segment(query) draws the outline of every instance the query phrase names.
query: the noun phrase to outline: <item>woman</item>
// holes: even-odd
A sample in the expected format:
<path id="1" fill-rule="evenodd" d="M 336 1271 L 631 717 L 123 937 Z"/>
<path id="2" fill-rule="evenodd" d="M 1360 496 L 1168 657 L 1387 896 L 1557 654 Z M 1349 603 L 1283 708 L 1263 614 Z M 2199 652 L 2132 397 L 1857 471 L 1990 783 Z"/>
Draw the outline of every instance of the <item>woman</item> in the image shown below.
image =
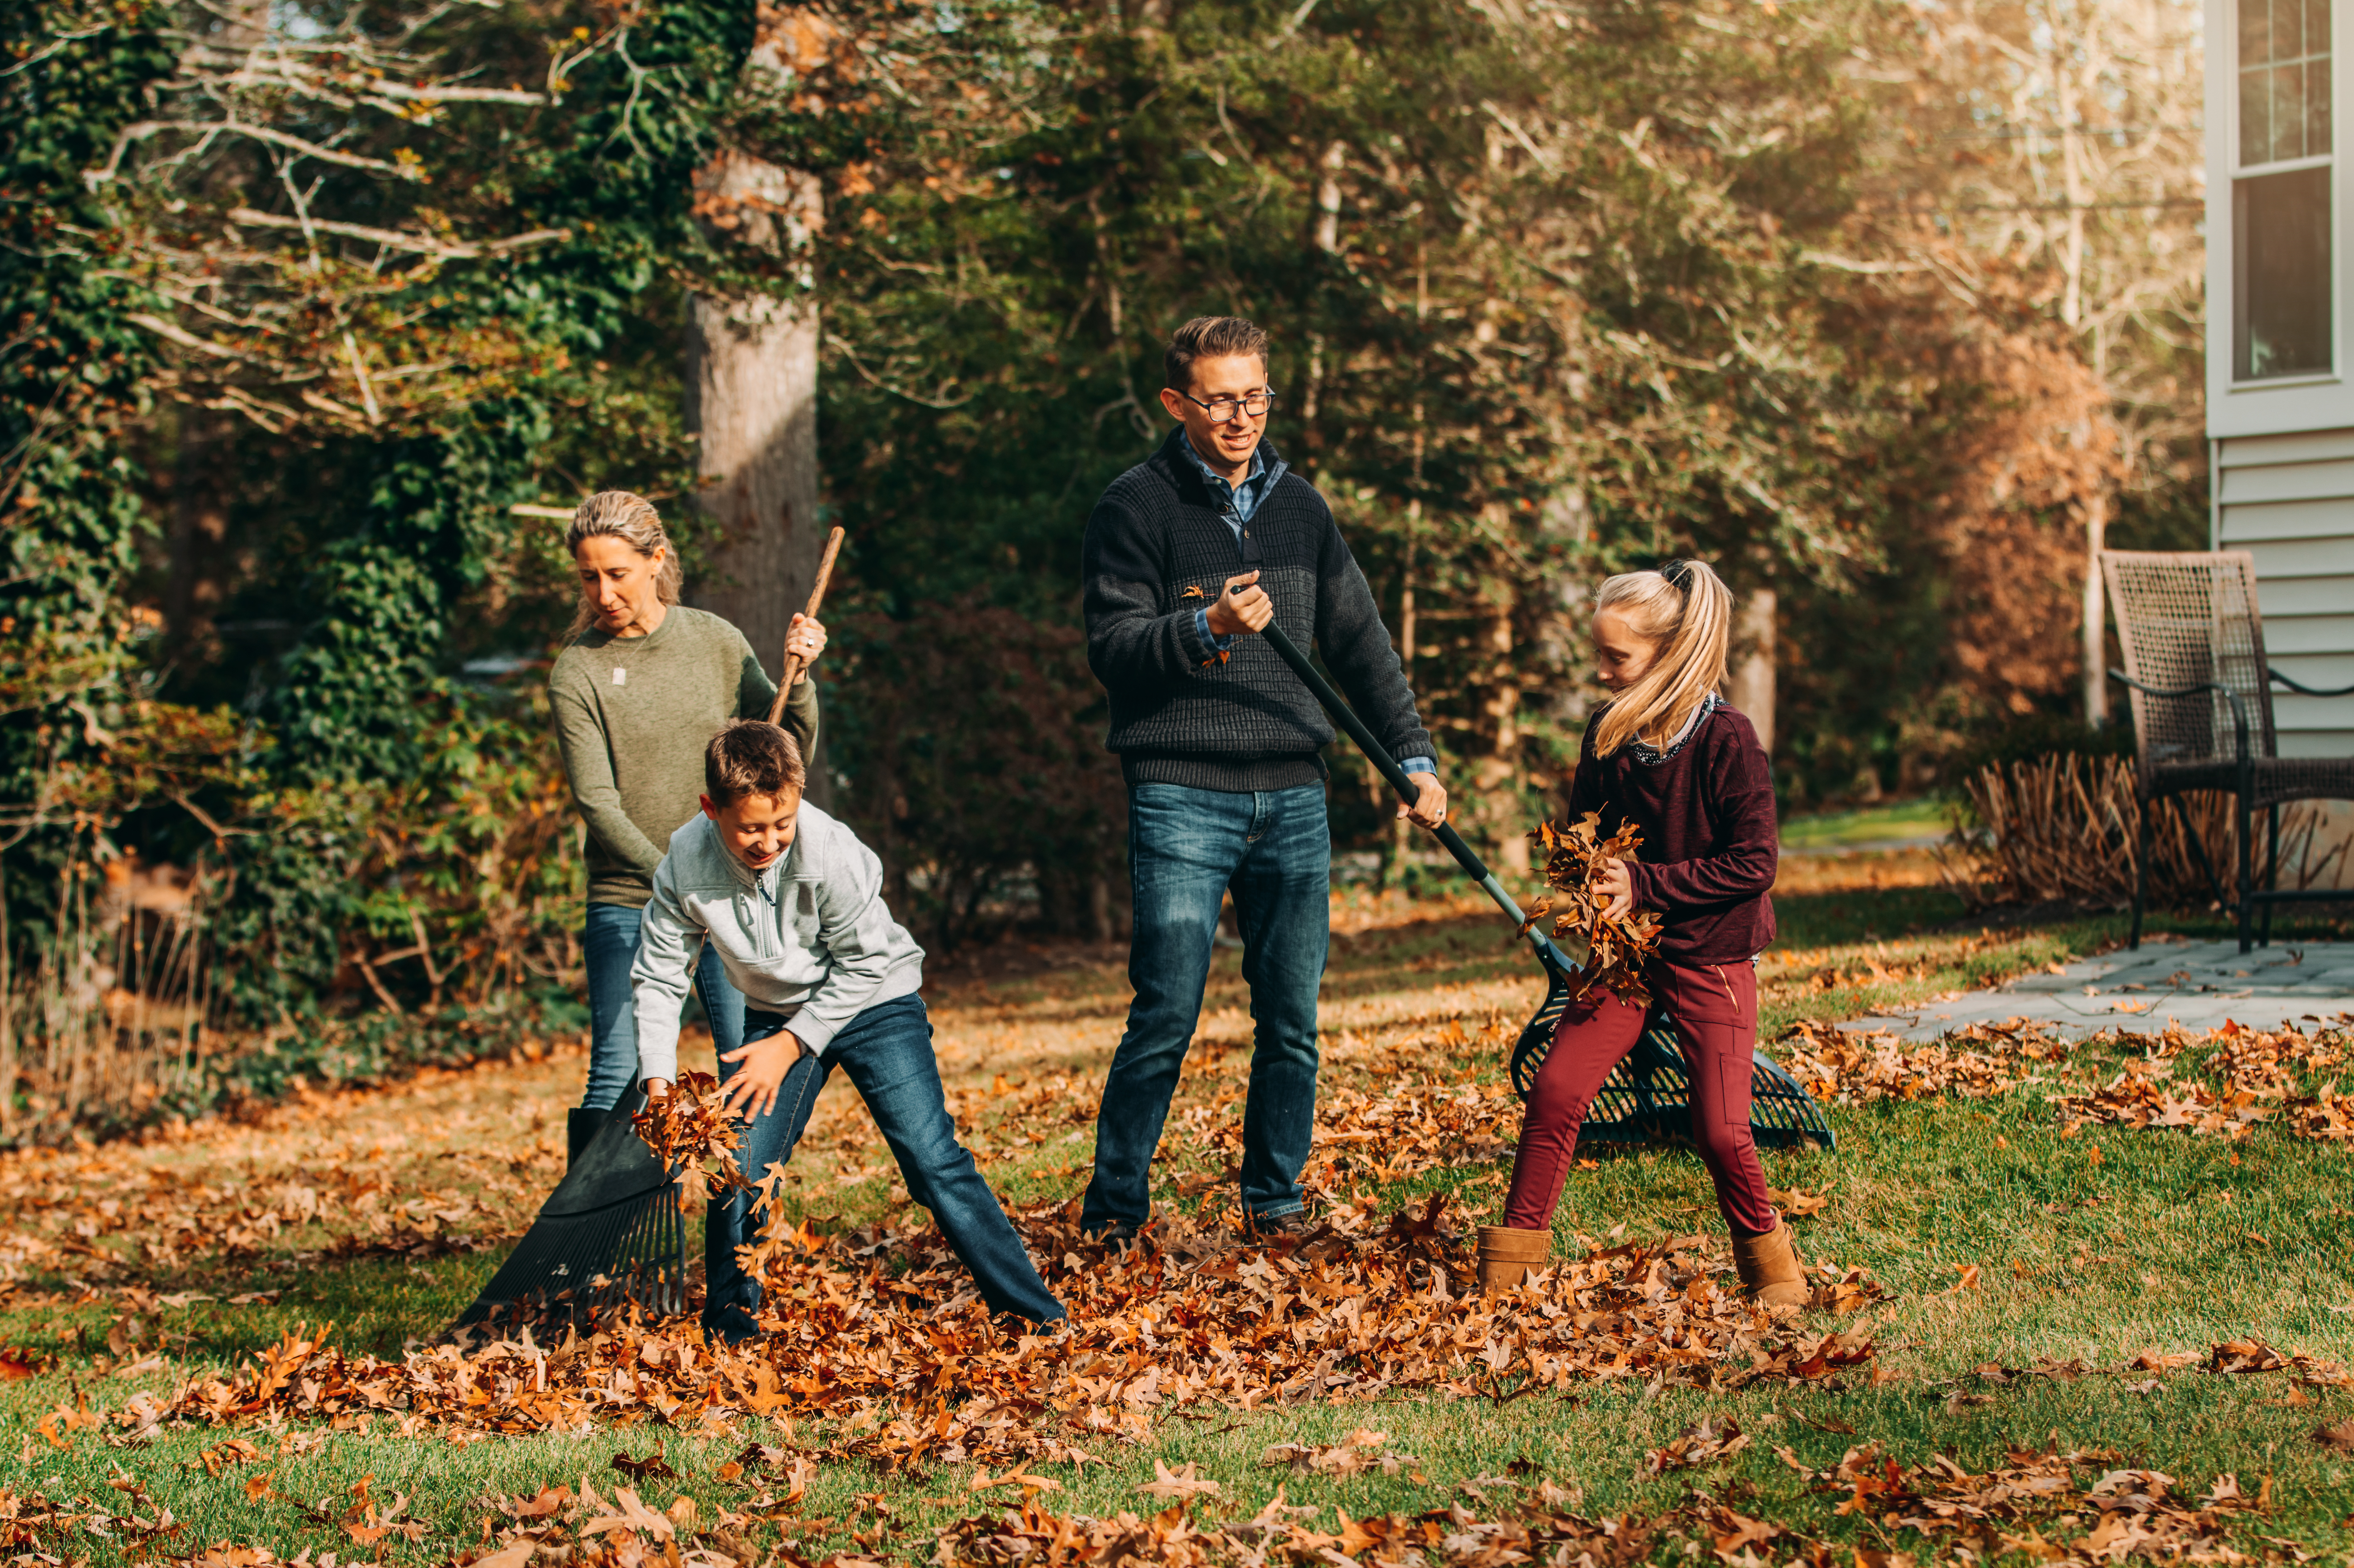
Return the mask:
<path id="1" fill-rule="evenodd" d="M 630 973 L 638 950 L 641 912 L 652 895 L 652 875 L 675 830 L 700 812 L 705 747 L 731 717 L 765 719 L 778 689 L 740 632 L 724 619 L 678 604 L 683 571 L 654 506 L 630 492 L 604 492 L 580 504 L 565 538 L 581 580 L 582 604 L 575 626 L 550 674 L 549 691 L 567 779 L 587 831 L 588 891 L 583 945 L 591 1013 L 591 1054 L 583 1101 L 568 1117 L 568 1151 L 576 1159 L 638 1074 Z M 694 982 L 720 1053 L 742 1046 L 744 1001 L 708 948 L 696 963 Z M 781 722 L 806 757 L 811 754 L 820 724 L 816 686 L 805 674 L 790 694 Z M 797 612 L 789 628 L 787 652 L 813 662 L 826 643 L 823 626 Z"/>

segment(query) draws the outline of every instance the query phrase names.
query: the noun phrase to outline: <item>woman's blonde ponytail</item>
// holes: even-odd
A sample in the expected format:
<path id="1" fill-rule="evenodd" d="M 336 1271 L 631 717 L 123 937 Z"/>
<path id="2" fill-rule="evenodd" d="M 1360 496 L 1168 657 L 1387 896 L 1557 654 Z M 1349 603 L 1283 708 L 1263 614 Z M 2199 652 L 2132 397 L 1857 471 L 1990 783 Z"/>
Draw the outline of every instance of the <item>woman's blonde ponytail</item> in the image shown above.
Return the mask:
<path id="1" fill-rule="evenodd" d="M 1596 598 L 1596 609 L 1615 609 L 1626 618 L 1634 632 L 1659 647 L 1655 662 L 1641 678 L 1613 699 L 1602 715 L 1596 733 L 1596 755 L 1608 758 L 1634 738 L 1661 747 L 1680 734 L 1709 694 L 1722 687 L 1727 678 L 1733 595 L 1709 566 L 1698 561 L 1670 561 L 1658 570 L 1624 574 L 1606 579 Z"/>
<path id="2" fill-rule="evenodd" d="M 661 552 L 664 557 L 656 576 L 656 596 L 665 607 L 678 604 L 683 588 L 683 570 L 678 553 L 652 502 L 632 493 L 608 490 L 591 496 L 578 506 L 564 535 L 567 552 L 577 558 L 580 545 L 589 537 L 612 536 L 621 540 L 648 559 Z M 578 635 L 595 620 L 595 612 L 585 592 L 567 637 Z"/>

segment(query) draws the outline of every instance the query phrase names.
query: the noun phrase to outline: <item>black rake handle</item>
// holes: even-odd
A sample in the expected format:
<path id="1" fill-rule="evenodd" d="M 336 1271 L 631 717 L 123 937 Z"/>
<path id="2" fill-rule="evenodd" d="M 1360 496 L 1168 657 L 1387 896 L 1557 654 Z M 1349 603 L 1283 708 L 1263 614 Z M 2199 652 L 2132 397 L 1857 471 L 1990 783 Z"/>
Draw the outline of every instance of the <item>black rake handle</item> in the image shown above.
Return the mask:
<path id="1" fill-rule="evenodd" d="M 1419 801 L 1418 787 L 1278 623 L 1271 620 L 1261 634 L 1389 782 L 1404 802 L 1410 805 Z M 1550 971 L 1565 976 L 1578 969 L 1546 935 L 1531 923 L 1518 903 L 1450 824 L 1443 821 L 1433 832 L 1437 841 L 1512 921 Z"/>

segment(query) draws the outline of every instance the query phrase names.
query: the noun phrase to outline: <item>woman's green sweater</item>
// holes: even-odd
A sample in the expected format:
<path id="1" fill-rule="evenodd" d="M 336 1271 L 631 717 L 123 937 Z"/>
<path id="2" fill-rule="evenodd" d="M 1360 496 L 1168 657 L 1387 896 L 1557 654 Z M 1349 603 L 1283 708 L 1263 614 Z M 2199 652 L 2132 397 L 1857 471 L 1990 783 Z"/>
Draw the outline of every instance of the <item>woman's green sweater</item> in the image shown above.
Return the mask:
<path id="1" fill-rule="evenodd" d="M 586 826 L 589 903 L 642 907 L 651 897 L 652 874 L 673 832 L 698 812 L 704 784 L 704 754 L 709 740 L 731 717 L 765 718 L 777 689 L 737 628 L 720 616 L 672 605 L 654 632 L 641 638 L 618 638 L 593 628 L 577 636 L 558 655 L 549 676 L 549 691 L 559 746 L 573 798 Z M 820 724 L 815 680 L 807 677 L 794 686 L 781 721 L 807 760 L 811 756 Z"/>

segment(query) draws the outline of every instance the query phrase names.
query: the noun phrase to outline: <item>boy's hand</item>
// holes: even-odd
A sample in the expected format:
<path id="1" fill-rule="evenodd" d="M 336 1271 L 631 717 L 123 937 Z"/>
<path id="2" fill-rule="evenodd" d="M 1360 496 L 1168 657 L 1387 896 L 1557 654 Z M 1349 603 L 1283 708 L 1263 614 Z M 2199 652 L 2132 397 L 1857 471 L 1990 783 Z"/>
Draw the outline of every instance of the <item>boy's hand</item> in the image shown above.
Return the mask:
<path id="1" fill-rule="evenodd" d="M 668 1097 L 672 1087 L 670 1081 L 659 1078 L 646 1078 L 642 1086 L 648 1097 L 650 1104 Z"/>
<path id="2" fill-rule="evenodd" d="M 1605 918 L 1624 918 L 1633 912 L 1634 892 L 1631 873 L 1626 862 L 1620 859 L 1612 858 L 1603 861 L 1593 883 L 1593 889 L 1607 900 L 1602 912 Z"/>
<path id="3" fill-rule="evenodd" d="M 723 1107 L 730 1114 L 739 1112 L 747 1123 L 772 1111 L 783 1079 L 806 1049 L 789 1029 L 722 1055 L 723 1062 L 743 1064 L 726 1086 Z"/>

